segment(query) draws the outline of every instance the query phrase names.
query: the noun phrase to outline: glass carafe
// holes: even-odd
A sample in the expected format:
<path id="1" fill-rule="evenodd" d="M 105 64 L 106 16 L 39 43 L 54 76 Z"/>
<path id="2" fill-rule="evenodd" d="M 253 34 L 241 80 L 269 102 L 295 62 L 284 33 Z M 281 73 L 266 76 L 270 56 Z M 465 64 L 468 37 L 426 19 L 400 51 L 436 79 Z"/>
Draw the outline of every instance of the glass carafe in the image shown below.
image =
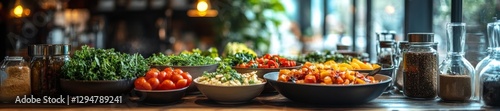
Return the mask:
<path id="1" fill-rule="evenodd" d="M 464 55 L 465 35 L 466 34 L 465 27 L 465 23 L 448 23 L 447 26 L 448 48 L 447 46 L 448 52 L 446 58 L 439 66 L 440 72 L 438 79 L 438 96 L 444 101 L 454 101 L 461 102 L 470 100 L 474 91 L 474 68 L 469 61 L 465 59 Z"/>
<path id="2" fill-rule="evenodd" d="M 492 48 L 489 57 L 490 55 L 490 61 L 484 68 L 480 73 L 480 97 L 481 103 L 482 103 L 487 106 L 499 107 L 500 105 L 500 47 L 494 47 L 496 48 Z"/>
<path id="3" fill-rule="evenodd" d="M 489 55 L 484 58 L 476 65 L 475 70 L 476 70 L 475 75 L 475 85 L 474 100 L 479 100 L 480 95 L 481 95 L 479 91 L 480 91 L 480 72 L 493 60 L 489 57 L 492 55 L 493 50 L 492 48 L 498 47 L 498 42 L 494 42 L 499 40 L 500 32 L 500 21 L 495 21 L 497 22 L 488 23 L 487 27 L 488 39 L 488 51 Z"/>

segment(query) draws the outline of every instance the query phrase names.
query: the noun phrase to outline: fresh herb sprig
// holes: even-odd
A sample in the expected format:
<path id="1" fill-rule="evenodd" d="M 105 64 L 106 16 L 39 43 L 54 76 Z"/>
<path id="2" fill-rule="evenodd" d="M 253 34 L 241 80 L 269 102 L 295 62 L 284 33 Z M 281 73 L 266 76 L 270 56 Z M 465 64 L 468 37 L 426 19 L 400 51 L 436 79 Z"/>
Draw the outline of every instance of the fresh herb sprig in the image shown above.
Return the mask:
<path id="1" fill-rule="evenodd" d="M 62 78 L 73 80 L 110 80 L 131 79 L 135 78 L 139 76 L 143 76 L 146 71 L 149 68 L 145 59 L 140 55 L 136 53 L 132 55 L 123 53 L 117 52 L 113 49 L 97 49 L 86 46 L 82 46 L 82 49 L 76 51 L 70 61 L 66 62 L 62 69 Z"/>
<path id="2" fill-rule="evenodd" d="M 231 66 L 235 66 L 239 64 L 248 62 L 252 60 L 255 60 L 256 58 L 257 57 L 252 54 L 247 52 L 236 52 L 238 53 L 227 55 L 226 58 L 225 57 L 224 62 Z"/>

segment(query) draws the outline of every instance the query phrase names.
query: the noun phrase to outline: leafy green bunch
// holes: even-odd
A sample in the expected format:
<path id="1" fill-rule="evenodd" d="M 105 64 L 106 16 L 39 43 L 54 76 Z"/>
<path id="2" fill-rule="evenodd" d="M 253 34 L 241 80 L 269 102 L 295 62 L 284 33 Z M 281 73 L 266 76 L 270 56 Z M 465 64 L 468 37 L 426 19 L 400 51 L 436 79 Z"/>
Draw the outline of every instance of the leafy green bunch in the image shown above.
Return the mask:
<path id="1" fill-rule="evenodd" d="M 238 52 L 234 54 L 230 54 L 225 57 L 223 61 L 224 62 L 228 64 L 230 66 L 235 66 L 239 64 L 249 62 L 251 60 L 255 60 L 256 58 L 257 57 L 252 54 L 248 52 Z"/>
<path id="2" fill-rule="evenodd" d="M 146 71 L 148 70 L 148 66 L 145 58 L 141 55 L 136 53 L 131 55 L 119 52 L 117 52 L 113 49 L 97 49 L 86 46 L 82 46 L 82 49 L 76 51 L 70 61 L 66 62 L 62 69 L 62 78 L 66 79 L 75 80 L 110 80 L 131 79 L 135 78 L 139 76 L 143 76 Z"/>
<path id="3" fill-rule="evenodd" d="M 166 55 L 161 53 L 155 54 L 154 54 L 150 57 L 147 59 L 148 63 L 153 66 L 198 66 L 216 64 L 217 62 L 218 55 L 214 54 L 214 52 L 217 53 L 217 50 L 210 52 L 203 52 L 199 49 L 195 49 L 191 52 L 187 51 L 184 51 L 178 55 Z M 206 54 L 207 55 L 202 55 L 202 54 Z"/>

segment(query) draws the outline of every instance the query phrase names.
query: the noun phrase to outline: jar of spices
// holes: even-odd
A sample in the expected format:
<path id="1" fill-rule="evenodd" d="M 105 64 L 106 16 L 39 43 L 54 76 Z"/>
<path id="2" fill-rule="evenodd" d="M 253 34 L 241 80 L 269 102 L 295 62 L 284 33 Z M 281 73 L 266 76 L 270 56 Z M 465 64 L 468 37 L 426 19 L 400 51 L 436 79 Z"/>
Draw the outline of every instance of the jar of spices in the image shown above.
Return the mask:
<path id="1" fill-rule="evenodd" d="M 408 41 L 400 41 L 398 44 L 398 52 L 397 56 L 398 60 L 397 60 L 399 63 L 397 67 L 396 78 L 395 80 L 396 82 L 395 86 L 402 91 L 404 85 L 403 84 L 403 56 L 404 52 L 406 52 L 409 46 L 409 45 Z"/>
<path id="2" fill-rule="evenodd" d="M 394 51 L 395 53 L 394 46 L 394 41 L 379 41 L 379 46 L 377 55 L 378 57 L 378 62 L 382 67 L 383 68 L 393 68 L 391 67 L 395 66 L 394 61 L 394 55 L 395 57 Z"/>
<path id="3" fill-rule="evenodd" d="M 410 98 L 419 99 L 435 99 L 437 96 L 437 85 L 438 63 L 438 55 L 437 51 L 433 47 L 434 41 L 433 33 L 409 33 L 408 36 L 410 47 L 409 45 L 408 51 L 403 54 L 403 83 L 404 81 L 403 93 L 406 97 Z"/>
<path id="4" fill-rule="evenodd" d="M 469 61 L 465 59 L 464 55 L 465 37 L 466 32 L 465 27 L 465 23 L 448 23 L 447 26 L 448 48 L 447 46 L 448 53 L 445 60 L 440 64 L 439 69 L 440 74 L 438 78 L 438 95 L 443 101 L 460 102 L 465 102 L 470 100 L 474 91 L 474 68 Z"/>
<path id="5" fill-rule="evenodd" d="M 44 80 L 46 80 L 47 89 L 43 89 L 49 94 L 46 95 L 50 96 L 55 97 L 60 95 L 61 93 L 59 80 L 62 66 L 68 61 L 70 60 L 70 55 L 69 57 L 71 45 L 61 44 L 56 44 L 58 45 L 53 45 L 49 46 L 48 50 L 49 52 L 49 58 L 48 65 L 47 74 L 44 78 Z"/>
<path id="6" fill-rule="evenodd" d="M 17 97 L 25 96 L 26 95 L 27 96 L 31 94 L 30 75 L 30 69 L 28 65 L 29 64 L 24 61 L 23 57 L 17 56 L 10 57 L 8 55 L 2 62 L 0 68 L 0 102 L 5 103 L 14 103 Z"/>
<path id="7" fill-rule="evenodd" d="M 37 45 L 32 45 L 28 47 L 28 54 L 31 58 L 30 64 L 31 72 L 31 90 L 34 97 L 41 97 L 48 94 L 47 93 L 45 89 L 47 89 L 47 87 L 42 83 L 46 83 L 46 80 L 42 78 L 45 77 L 47 72 L 48 54 L 48 46 L 50 45 L 43 44 L 39 44 Z"/>
<path id="8" fill-rule="evenodd" d="M 496 48 L 491 48 L 491 51 L 489 55 L 490 57 L 490 61 L 480 73 L 480 97 L 481 103 L 482 103 L 487 106 L 491 106 L 498 107 L 500 106 L 500 47 L 494 47 Z"/>

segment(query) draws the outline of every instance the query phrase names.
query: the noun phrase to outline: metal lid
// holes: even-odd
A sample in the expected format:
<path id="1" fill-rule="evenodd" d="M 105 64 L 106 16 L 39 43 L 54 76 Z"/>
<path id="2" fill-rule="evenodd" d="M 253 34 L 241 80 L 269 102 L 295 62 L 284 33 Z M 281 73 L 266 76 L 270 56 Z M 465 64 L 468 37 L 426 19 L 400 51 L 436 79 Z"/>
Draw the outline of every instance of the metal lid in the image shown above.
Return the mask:
<path id="1" fill-rule="evenodd" d="M 409 42 L 426 42 L 433 43 L 434 41 L 434 34 L 432 33 L 410 33 L 407 35 Z"/>
<path id="2" fill-rule="evenodd" d="M 396 42 L 392 41 L 379 41 L 380 48 L 391 48 L 394 44 Z"/>
<path id="3" fill-rule="evenodd" d="M 28 55 L 31 56 L 41 56 L 48 55 L 48 46 L 50 45 L 44 44 L 39 44 L 35 45 L 30 45 L 28 48 Z"/>
<path id="4" fill-rule="evenodd" d="M 407 41 L 400 41 L 399 43 L 399 47 L 400 49 L 404 48 L 408 48 L 409 46 L 409 42 Z"/>
<path id="5" fill-rule="evenodd" d="M 24 60 L 22 56 L 6 56 L 4 59 L 8 61 L 23 61 Z"/>
<path id="6" fill-rule="evenodd" d="M 49 54 L 52 55 L 68 55 L 70 54 L 71 46 L 67 44 L 55 44 L 57 45 L 53 45 L 49 46 Z"/>

